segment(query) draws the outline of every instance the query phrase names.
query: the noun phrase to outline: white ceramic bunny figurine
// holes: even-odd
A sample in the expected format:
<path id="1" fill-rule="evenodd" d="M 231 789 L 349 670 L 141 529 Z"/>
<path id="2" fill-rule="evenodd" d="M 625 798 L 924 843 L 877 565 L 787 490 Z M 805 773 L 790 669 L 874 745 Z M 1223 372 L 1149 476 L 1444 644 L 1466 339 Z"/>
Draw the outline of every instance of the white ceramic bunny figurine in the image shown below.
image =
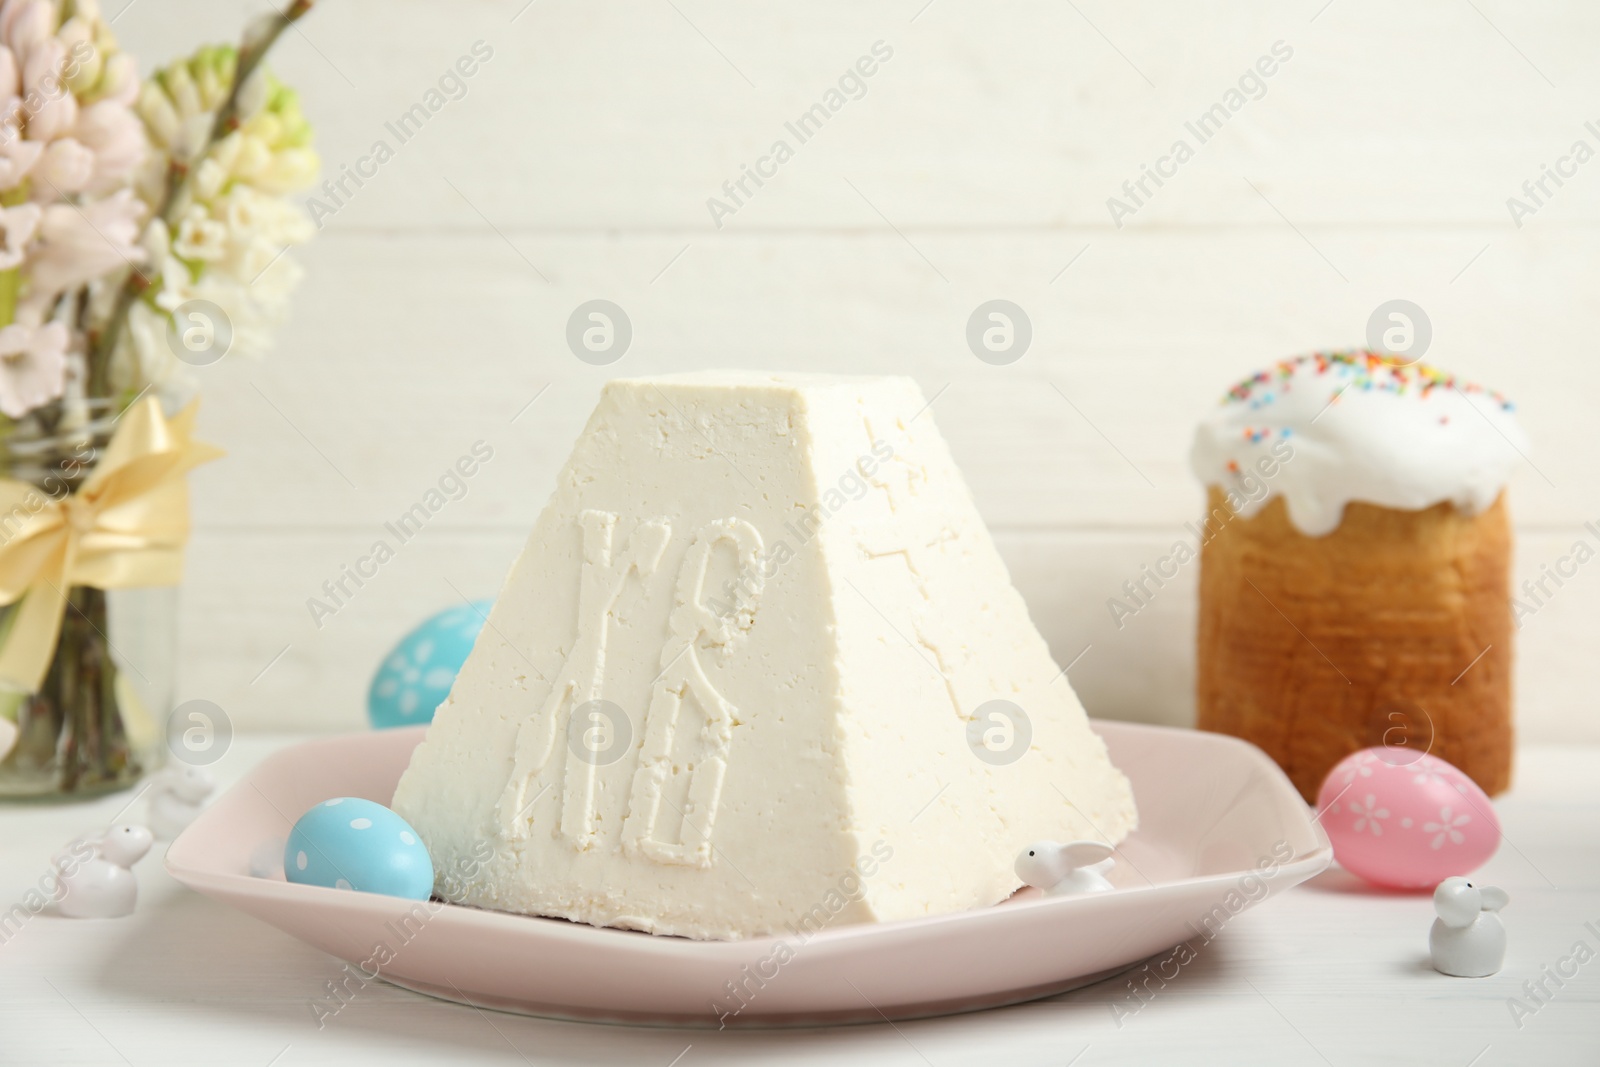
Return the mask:
<path id="1" fill-rule="evenodd" d="M 1510 901 L 1504 890 L 1491 886 L 1476 886 L 1465 877 L 1450 877 L 1440 883 L 1434 894 L 1434 905 L 1438 916 L 1431 928 L 1429 942 L 1434 967 L 1443 974 L 1460 977 L 1487 977 L 1497 972 L 1503 964 L 1506 948 L 1506 931 L 1497 912 Z"/>
<path id="2" fill-rule="evenodd" d="M 1061 843 L 1042 839 L 1031 844 L 1018 855 L 1014 867 L 1015 872 L 1026 884 L 1042 889 L 1047 896 L 1102 892 L 1114 889 L 1105 876 L 1114 863 L 1112 847 L 1102 842 L 1086 840 Z"/>
<path id="3" fill-rule="evenodd" d="M 132 914 L 137 898 L 137 880 L 130 868 L 148 852 L 154 840 L 151 832 L 143 826 L 119 825 L 109 829 L 101 837 L 73 843 L 71 857 L 58 857 L 58 873 L 63 893 L 56 907 L 61 915 L 73 918 L 115 918 Z M 77 847 L 85 843 L 89 848 Z"/>
<path id="4" fill-rule="evenodd" d="M 200 767 L 171 767 L 161 773 L 153 782 L 150 795 L 148 820 L 150 828 L 157 839 L 168 840 L 176 838 L 199 814 L 204 802 L 214 789 L 215 783 L 209 771 Z"/>

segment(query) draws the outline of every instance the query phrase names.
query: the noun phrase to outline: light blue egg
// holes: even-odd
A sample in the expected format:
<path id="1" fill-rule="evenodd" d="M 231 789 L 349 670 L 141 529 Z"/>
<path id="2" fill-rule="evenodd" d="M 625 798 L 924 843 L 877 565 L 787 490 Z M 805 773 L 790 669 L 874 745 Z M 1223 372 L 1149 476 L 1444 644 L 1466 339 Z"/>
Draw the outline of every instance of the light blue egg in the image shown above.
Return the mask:
<path id="1" fill-rule="evenodd" d="M 485 600 L 448 609 L 429 618 L 403 638 L 386 657 L 374 677 L 368 692 L 368 716 L 374 728 L 380 729 L 430 723 L 439 704 L 443 702 L 475 642 L 493 601 Z"/>
<path id="2" fill-rule="evenodd" d="M 368 800 L 346 797 L 327 800 L 312 807 L 294 824 L 284 850 L 284 874 L 289 882 L 423 900 L 430 898 L 434 881 L 433 863 L 419 835 L 406 821 L 385 806 Z"/>

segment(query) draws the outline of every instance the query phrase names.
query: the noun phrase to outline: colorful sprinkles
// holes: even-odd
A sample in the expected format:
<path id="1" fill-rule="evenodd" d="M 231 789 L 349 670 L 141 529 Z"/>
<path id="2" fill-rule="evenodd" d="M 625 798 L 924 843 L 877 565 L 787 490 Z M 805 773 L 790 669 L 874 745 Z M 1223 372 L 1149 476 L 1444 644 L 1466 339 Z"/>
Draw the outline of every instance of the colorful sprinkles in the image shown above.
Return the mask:
<path id="1" fill-rule="evenodd" d="M 1483 394 L 1507 412 L 1515 411 L 1513 403 L 1498 392 L 1464 381 L 1428 365 L 1419 363 L 1407 366 L 1394 364 L 1385 357 L 1367 350 L 1352 350 L 1310 354 L 1282 361 L 1234 385 L 1223 398 L 1222 404 L 1242 403 L 1254 410 L 1270 405 L 1280 393 L 1290 391 L 1297 372 L 1310 364 L 1318 377 L 1331 376 L 1342 381 L 1333 392 L 1334 398 L 1350 388 L 1415 396 L 1425 400 L 1436 390 L 1458 390 L 1465 394 Z M 1261 440 L 1269 431 L 1246 428 L 1244 438 L 1253 442 Z"/>

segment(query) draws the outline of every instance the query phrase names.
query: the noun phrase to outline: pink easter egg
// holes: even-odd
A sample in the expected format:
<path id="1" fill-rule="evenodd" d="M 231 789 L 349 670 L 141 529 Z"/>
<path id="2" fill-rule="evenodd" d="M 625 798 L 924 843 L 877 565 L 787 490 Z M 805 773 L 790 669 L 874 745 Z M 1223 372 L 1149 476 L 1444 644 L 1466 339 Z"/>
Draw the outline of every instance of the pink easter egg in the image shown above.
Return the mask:
<path id="1" fill-rule="evenodd" d="M 1330 839 L 1337 860 L 1346 870 L 1384 887 L 1430 889 L 1447 877 L 1469 874 L 1493 856 L 1501 839 L 1500 824 L 1489 798 L 1476 783 L 1447 761 L 1400 746 L 1379 746 L 1354 753 L 1335 765 L 1321 784 L 1317 804 L 1320 820 Z"/>

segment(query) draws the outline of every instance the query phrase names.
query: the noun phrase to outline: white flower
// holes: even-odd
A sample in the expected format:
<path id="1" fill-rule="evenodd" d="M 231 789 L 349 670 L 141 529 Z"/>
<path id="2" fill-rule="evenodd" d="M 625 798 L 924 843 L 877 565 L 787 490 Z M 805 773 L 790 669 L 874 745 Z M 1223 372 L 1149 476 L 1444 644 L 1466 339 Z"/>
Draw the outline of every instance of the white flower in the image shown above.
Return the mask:
<path id="1" fill-rule="evenodd" d="M 237 68 L 238 52 L 229 47 L 209 47 L 166 67 L 142 86 L 134 106 L 152 150 L 138 169 L 135 181 L 139 196 L 150 206 L 163 203 L 173 161 L 188 164 L 189 177 L 169 212 L 170 224 L 153 219 L 141 241 L 148 262 L 160 267 L 155 286 L 132 310 L 127 335 L 131 356 L 124 351 L 117 373 L 156 383 L 163 396 L 188 387 L 186 369 L 169 350 L 166 333 L 173 315 L 191 301 L 208 300 L 226 315 L 231 338 L 228 355 L 252 356 L 266 351 L 303 271 L 284 252 L 310 239 L 316 230 L 301 208 L 286 201 L 283 195 L 309 185 L 319 164 L 296 95 L 260 67 L 240 93 L 237 126 L 215 144 L 208 143 L 217 112 L 227 96 Z"/>
<path id="2" fill-rule="evenodd" d="M 39 243 L 28 264 L 34 293 L 62 293 L 144 260 L 144 251 L 138 243 L 144 207 L 126 187 L 112 196 L 80 206 L 62 203 L 47 205 L 39 229 Z"/>
<path id="3" fill-rule="evenodd" d="M 156 142 L 165 148 L 175 144 L 181 133 L 184 121 L 171 100 L 154 82 L 145 82 L 140 89 L 136 108 L 149 133 Z"/>
<path id="4" fill-rule="evenodd" d="M 106 61 L 99 91 L 100 99 L 114 101 L 131 110 L 139 97 L 141 84 L 135 59 L 126 53 L 117 53 Z"/>
<path id="5" fill-rule="evenodd" d="M 0 126 L 0 190 L 12 189 L 22 182 L 39 160 L 45 147 L 38 142 L 25 140 L 11 127 Z"/>
<path id="6" fill-rule="evenodd" d="M 321 168 L 320 158 L 314 150 L 309 148 L 278 149 L 264 168 L 256 175 L 254 184 L 265 191 L 282 194 L 297 192 L 312 186 Z"/>
<path id="7" fill-rule="evenodd" d="M 148 150 L 148 143 L 142 124 L 127 104 L 117 99 L 101 99 L 83 109 L 74 128 L 77 139 L 93 151 L 93 174 L 87 185 L 88 192 L 97 194 L 110 191 L 124 184 L 144 160 Z"/>
<path id="8" fill-rule="evenodd" d="M 0 14 L 0 35 L 14 52 L 25 52 L 32 46 L 42 42 L 50 36 L 57 14 L 53 5 L 45 0 L 7 0 Z"/>
<path id="9" fill-rule="evenodd" d="M 60 82 L 60 74 L 67 62 L 65 47 L 53 37 L 19 54 L 26 56 L 22 70 L 24 110 L 31 113 L 26 124 L 26 136 L 31 140 L 48 141 L 67 133 L 78 119 L 79 102 Z"/>
<path id="10" fill-rule="evenodd" d="M 229 354 L 249 358 L 258 357 L 270 350 L 273 332 L 281 323 L 287 311 L 288 296 L 298 283 L 304 271 L 286 255 L 281 257 L 253 283 L 222 271 L 206 270 L 194 286 L 196 297 L 216 303 L 229 317 L 233 335 Z"/>
<path id="11" fill-rule="evenodd" d="M 146 243 L 152 252 L 151 260 L 161 266 L 160 282 L 153 299 L 157 308 L 170 314 L 191 300 L 205 300 L 217 305 L 228 318 L 232 339 L 228 352 L 229 356 L 258 357 L 270 350 L 272 335 L 285 316 L 290 295 L 303 275 L 303 270 L 286 255 L 281 256 L 267 269 L 258 274 L 253 282 L 211 265 L 206 266 L 195 280 L 188 265 L 173 255 L 160 256 L 159 250 L 163 244 L 158 226 L 153 224 Z"/>
<path id="12" fill-rule="evenodd" d="M 1357 816 L 1351 828 L 1358 833 L 1368 828 L 1374 836 L 1382 836 L 1382 829 L 1379 820 L 1389 818 L 1391 813 L 1387 808 L 1376 808 L 1376 798 L 1374 794 L 1368 794 L 1364 803 L 1353 801 L 1349 803 L 1349 810 Z"/>
<path id="13" fill-rule="evenodd" d="M 209 261 L 219 260 L 226 254 L 229 236 L 228 227 L 223 223 L 211 218 L 205 207 L 192 203 L 179 221 L 177 236 L 172 243 L 173 250 L 183 259 Z"/>
<path id="14" fill-rule="evenodd" d="M 1439 850 L 1447 838 L 1453 844 L 1462 844 L 1465 840 L 1465 835 L 1457 828 L 1470 823 L 1470 816 L 1463 814 L 1452 818 L 1452 808 L 1445 807 L 1440 810 L 1439 822 L 1426 822 L 1423 827 L 1424 832 L 1435 834 L 1430 844 L 1431 849 Z"/>
<path id="15" fill-rule="evenodd" d="M 248 186 L 237 186 L 218 202 L 219 213 L 234 233 L 252 233 L 258 238 L 280 246 L 304 244 L 314 236 L 315 228 L 306 214 L 293 204 L 277 196 L 266 195 Z"/>
<path id="16" fill-rule="evenodd" d="M 233 340 L 230 352 L 252 357 L 267 351 L 273 331 L 285 316 L 289 298 L 304 271 L 284 253 L 289 247 L 308 241 L 316 229 L 295 205 L 240 183 L 211 204 L 191 203 L 180 218 L 171 239 L 158 219 L 146 231 L 144 246 L 152 262 L 160 265 L 160 284 L 152 300 L 169 314 L 190 300 L 207 300 L 219 306 L 229 317 Z"/>
<path id="17" fill-rule="evenodd" d="M 125 184 L 145 154 L 144 126 L 130 110 L 140 88 L 133 57 L 117 51 L 108 27 L 100 20 L 97 5 L 79 0 L 4 0 L 0 13 L 0 121 L 9 128 L 0 132 L 0 140 L 23 139 L 45 149 L 47 166 L 39 170 L 30 196 L 41 203 L 76 193 L 104 194 Z M 27 169 L 0 167 L 0 189 L 14 188 Z"/>
<path id="18" fill-rule="evenodd" d="M 167 411 L 180 410 L 198 391 L 198 381 L 188 365 L 178 360 L 168 344 L 167 335 L 169 316 L 138 301 L 131 310 L 128 321 L 128 332 L 137 366 L 131 369 L 139 388 L 150 385 Z"/>
<path id="19" fill-rule="evenodd" d="M 209 202 L 240 182 L 275 195 L 293 192 L 311 185 L 320 164 L 310 144 L 310 128 L 301 114 L 296 97 L 259 66 L 241 89 L 238 102 L 238 126 L 215 144 L 205 148 L 217 109 L 222 105 L 237 67 L 237 53 L 231 48 L 208 48 L 165 68 L 142 87 L 136 108 L 157 151 L 144 168 L 138 181 L 143 196 L 153 204 L 160 198 L 169 158 L 190 163 L 193 175 L 188 193 L 197 201 Z M 205 158 L 194 158 L 204 147 Z"/>
<path id="20" fill-rule="evenodd" d="M 222 105 L 230 88 L 235 68 L 233 51 L 224 49 L 203 49 L 192 56 L 170 65 L 139 87 L 135 106 L 154 144 L 162 153 L 190 163 L 208 140 L 216 110 Z M 159 169 L 164 172 L 166 163 L 162 159 Z"/>
<path id="21" fill-rule="evenodd" d="M 183 304 L 200 297 L 192 279 L 187 265 L 174 257 L 169 257 L 162 261 L 162 272 L 160 280 L 160 288 L 156 291 L 154 302 L 157 307 L 170 314 Z"/>
<path id="22" fill-rule="evenodd" d="M 310 186 L 320 167 L 320 161 L 314 150 L 304 147 L 275 146 L 283 132 L 281 122 L 272 115 L 259 115 L 244 129 L 231 133 L 213 148 L 210 158 L 216 160 L 230 178 L 245 182 L 265 192 L 280 194 L 294 192 Z"/>
<path id="23" fill-rule="evenodd" d="M 172 99 L 180 114 L 193 115 L 208 110 L 199 88 L 192 77 L 188 66 L 179 62 L 167 68 L 164 79 L 164 86 L 167 93 Z"/>
<path id="24" fill-rule="evenodd" d="M 72 59 L 63 70 L 64 79 L 70 90 L 78 95 L 91 91 L 100 78 L 105 64 L 105 57 L 94 45 L 95 27 L 91 19 L 81 14 L 76 14 L 61 24 L 55 35 Z"/>
<path id="25" fill-rule="evenodd" d="M 227 169 L 213 154 L 202 160 L 192 168 L 193 174 L 188 194 L 201 201 L 208 202 L 220 195 L 232 177 Z"/>
<path id="26" fill-rule="evenodd" d="M 24 260 L 27 246 L 39 229 L 42 217 L 42 210 L 37 204 L 23 204 L 8 208 L 0 208 L 0 270 L 9 270 L 19 266 Z"/>
<path id="27" fill-rule="evenodd" d="M 20 83 L 20 75 L 18 65 L 14 54 L 9 47 L 0 44 L 0 99 L 10 99 L 19 95 Z M 11 112 L 11 108 L 7 108 L 7 113 Z"/>
<path id="28" fill-rule="evenodd" d="M 35 189 L 46 198 L 55 199 L 67 194 L 78 193 L 87 186 L 94 172 L 95 161 L 93 152 L 74 138 L 64 137 L 49 143 L 33 172 L 44 185 Z"/>
<path id="29" fill-rule="evenodd" d="M 0 411 L 12 418 L 17 418 L 62 394 L 66 368 L 66 353 L 69 337 L 66 326 L 58 321 L 39 326 L 14 323 L 0 330 Z"/>

